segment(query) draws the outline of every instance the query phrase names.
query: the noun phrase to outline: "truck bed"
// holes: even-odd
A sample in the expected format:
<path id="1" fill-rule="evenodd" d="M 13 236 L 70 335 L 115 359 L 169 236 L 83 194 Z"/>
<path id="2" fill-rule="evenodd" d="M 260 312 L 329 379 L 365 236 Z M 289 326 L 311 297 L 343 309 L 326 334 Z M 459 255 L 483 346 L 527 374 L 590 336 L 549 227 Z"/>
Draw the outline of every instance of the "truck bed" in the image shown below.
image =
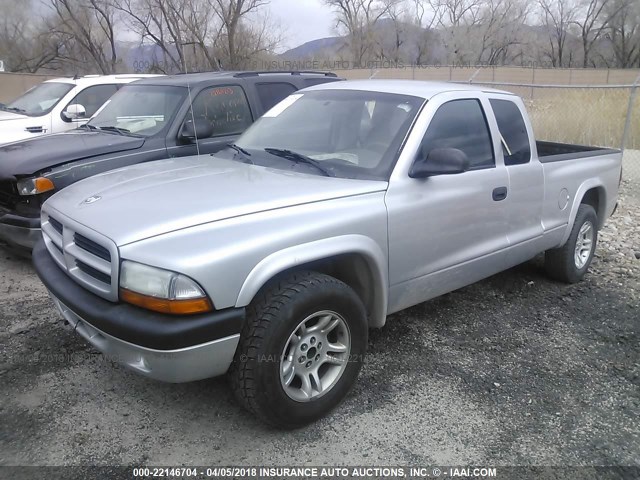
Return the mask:
<path id="1" fill-rule="evenodd" d="M 571 160 L 588 157 L 611 154 L 620 152 L 620 150 L 609 148 L 560 143 L 545 141 L 536 141 L 538 155 L 540 162 L 544 163 Z"/>

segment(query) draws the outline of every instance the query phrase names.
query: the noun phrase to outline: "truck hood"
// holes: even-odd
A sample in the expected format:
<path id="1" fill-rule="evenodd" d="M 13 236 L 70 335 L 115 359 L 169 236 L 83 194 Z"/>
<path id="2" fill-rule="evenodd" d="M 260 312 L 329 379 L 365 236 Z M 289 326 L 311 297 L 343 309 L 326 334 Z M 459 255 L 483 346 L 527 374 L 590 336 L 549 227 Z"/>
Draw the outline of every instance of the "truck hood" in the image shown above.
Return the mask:
<path id="1" fill-rule="evenodd" d="M 116 153 L 140 148 L 144 143 L 144 138 L 125 136 L 110 133 L 80 130 L 73 130 L 68 132 L 51 135 L 46 135 L 0 146 L 0 180 L 14 180 L 19 176 L 30 176 L 49 168 L 62 164 L 109 153 Z"/>
<path id="2" fill-rule="evenodd" d="M 54 195 L 45 204 L 49 210 L 54 209 L 76 221 L 110 238 L 119 246 L 166 233 L 202 224 L 285 207 L 386 190 L 388 182 L 334 178 L 252 165 L 210 156 L 180 158 L 146 163 L 101 174 L 76 183 Z"/>
<path id="3" fill-rule="evenodd" d="M 0 122 L 13 121 L 28 118 L 26 115 L 23 115 L 15 112 L 1 111 L 0 112 Z M 1 125 L 5 125 L 4 123 L 0 123 Z"/>

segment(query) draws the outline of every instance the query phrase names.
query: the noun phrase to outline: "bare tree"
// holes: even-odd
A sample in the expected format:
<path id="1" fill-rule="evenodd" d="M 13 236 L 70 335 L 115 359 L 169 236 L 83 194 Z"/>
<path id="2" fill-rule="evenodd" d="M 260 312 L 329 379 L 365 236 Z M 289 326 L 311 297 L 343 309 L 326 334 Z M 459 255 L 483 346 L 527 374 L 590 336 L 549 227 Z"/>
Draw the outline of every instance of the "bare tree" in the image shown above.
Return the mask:
<path id="1" fill-rule="evenodd" d="M 420 64 L 433 59 L 474 64 L 513 64 L 519 59 L 549 59 L 553 67 L 565 67 L 581 57 L 583 67 L 603 65 L 627 68 L 640 66 L 640 0 L 537 0 L 532 4 L 526 0 L 323 0 L 335 13 L 337 30 L 345 35 L 344 46 L 337 51 L 329 46 L 323 54 L 352 61 L 355 66 L 364 66 L 368 60 L 410 61 Z M 123 68 L 119 54 L 133 34 L 147 70 L 169 73 L 227 68 L 244 69 L 257 59 L 270 60 L 283 39 L 282 31 L 268 17 L 269 0 L 21 0 L 0 0 L 0 56 L 13 71 L 63 70 L 68 73 L 111 73 Z M 36 3 L 49 6 L 43 10 Z"/>
<path id="2" fill-rule="evenodd" d="M 193 54 L 196 65 L 203 64 L 203 66 L 216 70 L 221 69 L 221 63 L 215 47 L 216 43 L 220 40 L 223 26 L 215 17 L 215 13 L 209 6 L 208 2 L 194 2 L 191 9 L 187 10 L 183 10 L 181 20 L 189 37 L 184 44 L 193 46 Z"/>
<path id="3" fill-rule="evenodd" d="M 187 65 L 184 48 L 185 41 L 183 37 L 183 24 L 178 3 L 172 0 L 115 0 L 114 7 L 124 14 L 124 20 L 131 30 L 139 36 L 141 46 L 150 44 L 159 48 L 163 59 L 157 59 L 154 54 L 148 61 L 154 70 L 164 73 L 173 73 L 183 71 Z M 189 5 L 185 5 L 184 9 L 188 9 Z"/>
<path id="4" fill-rule="evenodd" d="M 481 7 L 477 17 L 478 21 L 477 25 L 478 41 L 474 42 L 476 35 L 471 35 L 471 39 L 477 52 L 476 63 L 492 65 L 510 63 L 512 59 L 508 58 L 510 47 L 520 44 L 519 28 L 523 24 L 528 12 L 527 5 L 517 0 L 486 0 Z"/>
<path id="5" fill-rule="evenodd" d="M 576 14 L 576 18 L 573 22 L 579 30 L 583 49 L 583 68 L 589 67 L 590 53 L 594 44 L 600 40 L 606 32 L 610 22 L 617 14 L 623 6 L 624 2 L 618 2 L 617 6 L 613 0 L 584 0 L 577 10 Z"/>
<path id="6" fill-rule="evenodd" d="M 565 50 L 569 26 L 573 23 L 576 13 L 576 7 L 571 0 L 538 0 L 538 4 L 541 10 L 541 15 L 542 25 L 546 28 L 549 42 L 549 48 L 548 55 L 554 67 L 561 67 L 565 66 L 566 53 Z"/>
<path id="7" fill-rule="evenodd" d="M 482 4 L 482 0 L 428 0 L 433 10 L 441 13 L 439 20 L 441 26 L 446 27 L 457 27 L 463 25 L 467 26 L 477 23 L 478 15 L 479 10 Z"/>
<path id="8" fill-rule="evenodd" d="M 384 27 L 380 28 L 372 29 L 371 37 L 376 46 L 378 51 L 377 58 L 380 60 L 390 60 L 397 65 L 401 62 L 402 53 L 401 50 L 406 41 L 406 31 L 409 24 L 405 19 L 406 7 L 405 2 L 401 2 L 396 0 L 385 0 L 383 1 L 386 12 Z"/>
<path id="9" fill-rule="evenodd" d="M 370 52 L 373 47 L 373 38 L 374 28 L 376 24 L 388 11 L 390 7 L 394 2 L 382 2 L 378 0 L 324 0 L 324 3 L 334 9 L 336 14 L 336 27 L 340 30 L 344 31 L 347 35 L 351 52 L 352 61 L 356 67 L 364 66 L 366 55 Z"/>
<path id="10" fill-rule="evenodd" d="M 159 47 L 163 57 L 158 69 L 166 73 L 180 71 L 196 71 L 205 69 L 238 68 L 245 62 L 248 55 L 271 50 L 281 43 L 282 39 L 273 23 L 265 16 L 259 17 L 260 13 L 268 3 L 266 0 L 152 0 L 114 0 L 116 6 L 124 15 L 125 21 L 140 37 L 141 46 L 150 43 Z"/>
<path id="11" fill-rule="evenodd" d="M 439 25 L 449 63 L 470 63 L 476 60 L 474 50 L 475 45 L 470 41 L 470 37 L 477 28 L 483 0 L 429 0 L 432 10 L 439 12 Z"/>
<path id="12" fill-rule="evenodd" d="M 76 44 L 88 55 L 100 73 L 107 74 L 116 72 L 118 61 L 116 46 L 116 36 L 114 26 L 114 10 L 109 0 L 50 0 L 50 5 L 55 15 L 55 22 L 52 26 L 52 31 L 59 35 Z"/>
<path id="13" fill-rule="evenodd" d="M 62 52 L 65 48 L 64 40 L 58 35 L 51 33 L 48 27 L 47 19 L 41 15 L 36 14 L 31 0 L 19 4 L 12 0 L 0 0 L 0 10 L 4 14 L 0 18 L 0 58 L 6 61 L 8 67 L 11 71 L 35 73 L 41 69 L 45 68 L 54 70 L 60 68 L 59 61 Z"/>
<path id="14" fill-rule="evenodd" d="M 270 19 L 269 15 L 265 13 L 258 16 L 252 21 L 243 21 L 239 23 L 236 29 L 236 39 L 234 43 L 234 56 L 233 63 L 228 57 L 224 57 L 228 62 L 229 66 L 233 65 L 234 69 L 242 69 L 249 68 L 250 62 L 260 59 L 267 60 L 282 43 L 284 36 L 279 26 Z M 227 52 L 228 43 L 225 43 L 224 48 L 220 48 L 221 52 Z M 224 35 L 221 38 L 224 43 L 225 38 Z"/>
<path id="15" fill-rule="evenodd" d="M 635 0 L 613 0 L 610 8 L 615 11 L 608 23 L 608 31 L 606 36 L 611 42 L 616 66 L 623 68 L 627 68 L 640 67 L 640 4 Z"/>
<path id="16" fill-rule="evenodd" d="M 268 4 L 268 0 L 209 0 L 212 7 L 218 16 L 222 24 L 223 32 L 223 37 L 229 68 L 237 68 L 240 63 L 240 58 L 238 46 L 239 36 L 240 30 L 248 28 L 242 23 L 246 18 Z"/>
<path id="17" fill-rule="evenodd" d="M 416 44 L 415 47 L 416 49 L 415 64 L 421 65 L 425 58 L 426 58 L 434 36 L 432 30 L 435 25 L 441 24 L 442 20 L 442 9 L 426 0 L 413 0 L 413 23 L 418 29 L 418 34 L 415 40 Z"/>

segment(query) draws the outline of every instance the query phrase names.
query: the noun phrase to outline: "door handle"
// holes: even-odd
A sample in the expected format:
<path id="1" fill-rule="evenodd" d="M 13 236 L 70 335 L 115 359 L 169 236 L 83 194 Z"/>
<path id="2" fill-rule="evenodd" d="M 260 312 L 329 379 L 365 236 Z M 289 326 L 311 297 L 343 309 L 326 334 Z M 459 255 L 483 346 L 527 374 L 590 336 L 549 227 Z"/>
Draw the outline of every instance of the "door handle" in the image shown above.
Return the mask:
<path id="1" fill-rule="evenodd" d="M 494 189 L 492 193 L 492 197 L 494 201 L 501 201 L 507 198 L 508 191 L 507 187 L 498 187 Z"/>

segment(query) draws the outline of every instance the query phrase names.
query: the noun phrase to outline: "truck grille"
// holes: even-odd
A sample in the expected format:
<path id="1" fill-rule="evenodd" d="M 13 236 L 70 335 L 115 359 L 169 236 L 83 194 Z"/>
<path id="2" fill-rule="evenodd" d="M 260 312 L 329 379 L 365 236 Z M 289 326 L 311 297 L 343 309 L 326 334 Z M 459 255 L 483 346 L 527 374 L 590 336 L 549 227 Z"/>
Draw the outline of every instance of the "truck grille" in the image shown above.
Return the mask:
<path id="1" fill-rule="evenodd" d="M 52 217 L 49 217 L 49 222 L 54 229 L 61 235 L 63 234 L 63 227 L 61 223 L 56 220 Z"/>
<path id="2" fill-rule="evenodd" d="M 45 206 L 42 211 L 41 226 L 44 240 L 48 251 L 59 266 L 75 281 L 90 291 L 106 299 L 114 302 L 118 300 L 118 258 L 117 247 L 111 240 L 84 226 L 54 211 L 49 211 Z"/>
<path id="3" fill-rule="evenodd" d="M 13 210 L 15 206 L 18 196 L 17 192 L 13 183 L 9 181 L 0 181 L 0 210 L 3 208 L 9 211 Z"/>
<path id="4" fill-rule="evenodd" d="M 82 249 L 108 262 L 111 262 L 111 256 L 109 250 L 106 248 L 78 233 L 74 233 L 74 241 L 77 246 Z"/>

